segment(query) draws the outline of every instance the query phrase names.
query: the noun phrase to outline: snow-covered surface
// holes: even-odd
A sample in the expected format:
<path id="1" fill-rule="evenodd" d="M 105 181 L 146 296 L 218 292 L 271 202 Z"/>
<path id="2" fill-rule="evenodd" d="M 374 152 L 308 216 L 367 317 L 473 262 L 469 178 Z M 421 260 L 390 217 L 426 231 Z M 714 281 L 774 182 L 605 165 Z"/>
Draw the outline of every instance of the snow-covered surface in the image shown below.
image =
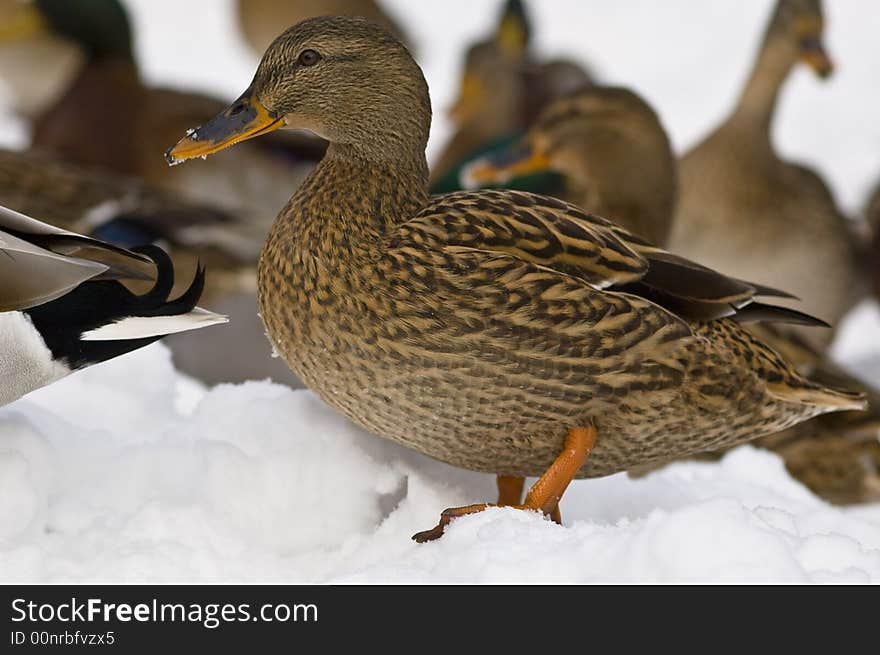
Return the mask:
<path id="1" fill-rule="evenodd" d="M 738 448 L 718 464 L 679 463 L 636 481 L 623 475 L 573 483 L 563 501 L 564 528 L 533 513 L 497 509 L 455 521 L 440 542 L 417 546 L 408 536 L 433 524 L 442 508 L 490 498 L 494 490 L 491 477 L 453 469 L 361 432 L 308 393 L 260 381 L 203 391 L 174 372 L 167 349 L 159 345 L 71 377 L 0 411 L 0 581 L 395 582 L 880 582 L 880 506 L 836 510 L 790 479 L 777 456 L 749 447 Z"/>
<path id="2" fill-rule="evenodd" d="M 493 499 L 492 477 L 453 469 L 366 434 L 331 411 L 310 393 L 261 382 L 205 390 L 174 372 L 167 349 L 159 345 L 78 374 L 0 410 L 0 581 L 409 582 L 880 582 L 880 505 L 837 509 L 818 499 L 789 477 L 777 456 L 746 446 L 716 464 L 678 463 L 636 481 L 622 475 L 573 483 L 562 502 L 563 528 L 533 514 L 497 509 L 455 521 L 441 541 L 419 546 L 408 540 L 411 533 L 433 526 L 442 508 Z M 745 75 L 771 2 L 531 1 L 542 51 L 585 57 L 604 79 L 635 86 L 657 106 L 678 148 L 686 147 L 724 114 Z M 799 70 L 786 88 L 777 123 L 777 141 L 784 152 L 817 165 L 828 177 L 846 208 L 857 209 L 868 184 L 880 173 L 880 91 L 874 70 L 880 54 L 880 11 L 866 3 L 830 0 L 828 47 L 840 65 L 837 76 L 825 85 Z M 235 33 L 230 0 L 128 0 L 138 25 L 145 75 L 157 83 L 191 86 L 232 97 L 248 84 L 256 61 Z M 448 132 L 441 110 L 450 103 L 463 43 L 486 31 L 497 10 L 497 1 L 451 0 L 436 3 L 388 2 L 411 31 L 433 92 L 436 120 L 430 148 L 435 154 Z M 880 311 L 868 302 L 851 314 L 834 353 L 850 367 L 880 384 Z M 20 130 L 7 120 L 0 125 L 5 143 L 21 142 Z"/>

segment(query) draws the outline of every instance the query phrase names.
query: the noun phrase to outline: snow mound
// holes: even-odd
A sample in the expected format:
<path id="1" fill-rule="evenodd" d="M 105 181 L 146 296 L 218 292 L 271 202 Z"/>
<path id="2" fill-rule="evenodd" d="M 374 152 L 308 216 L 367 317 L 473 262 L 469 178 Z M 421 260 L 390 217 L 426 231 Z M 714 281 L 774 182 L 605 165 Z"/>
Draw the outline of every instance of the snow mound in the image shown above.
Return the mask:
<path id="1" fill-rule="evenodd" d="M 409 535 L 432 526 L 444 507 L 492 499 L 494 484 L 492 477 L 451 468 L 369 435 L 343 419 L 312 394 L 261 381 L 205 389 L 175 372 L 167 348 L 157 345 L 78 374 L 0 410 L 0 582 L 212 582 L 363 583 L 782 582 L 880 582 L 880 505 L 843 510 L 826 504 L 789 477 L 777 456 L 746 446 L 731 453 L 719 463 L 679 463 L 635 481 L 623 475 L 573 483 L 563 502 L 564 527 L 535 514 L 500 508 L 454 521 L 440 541 L 417 546 Z"/>

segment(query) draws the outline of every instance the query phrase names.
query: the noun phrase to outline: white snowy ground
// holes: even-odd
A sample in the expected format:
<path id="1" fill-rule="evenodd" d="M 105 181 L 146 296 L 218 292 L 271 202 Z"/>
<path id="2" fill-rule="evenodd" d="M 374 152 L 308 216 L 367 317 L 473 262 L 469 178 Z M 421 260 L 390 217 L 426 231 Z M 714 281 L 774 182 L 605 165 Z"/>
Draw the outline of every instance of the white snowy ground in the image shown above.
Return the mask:
<path id="1" fill-rule="evenodd" d="M 746 446 L 716 464 L 675 464 L 635 482 L 622 475 L 573 483 L 563 501 L 563 528 L 532 514 L 497 509 L 456 521 L 439 542 L 418 546 L 408 539 L 413 532 L 430 527 L 444 507 L 492 499 L 493 478 L 448 467 L 366 434 L 346 422 L 309 393 L 262 382 L 205 390 L 174 372 L 167 349 L 158 345 L 72 377 L 0 410 L 0 581 L 7 582 L 633 582 L 880 582 L 880 505 L 841 509 L 827 505 L 790 478 L 777 456 Z M 656 105 L 679 148 L 686 147 L 725 112 L 746 72 L 770 2 L 531 1 L 543 51 L 584 56 L 606 80 L 634 85 Z M 778 117 L 777 141 L 785 153 L 818 166 L 832 183 L 843 206 L 855 212 L 880 168 L 880 93 L 874 69 L 880 53 L 880 11 L 864 3 L 829 1 L 829 49 L 839 62 L 838 76 L 824 86 L 800 70 L 789 82 Z M 255 62 L 235 34 L 228 0 L 129 0 L 139 26 L 146 74 L 156 82 L 190 85 L 232 97 L 247 85 Z M 410 27 L 432 88 L 437 117 L 431 148 L 434 153 L 446 134 L 441 109 L 449 104 L 463 42 L 485 30 L 496 10 L 497 1 L 395 2 L 389 3 Z M 880 311 L 868 302 L 852 313 L 835 351 L 842 361 L 880 385 Z M 21 143 L 21 129 L 6 119 L 0 131 L 4 143 Z"/>

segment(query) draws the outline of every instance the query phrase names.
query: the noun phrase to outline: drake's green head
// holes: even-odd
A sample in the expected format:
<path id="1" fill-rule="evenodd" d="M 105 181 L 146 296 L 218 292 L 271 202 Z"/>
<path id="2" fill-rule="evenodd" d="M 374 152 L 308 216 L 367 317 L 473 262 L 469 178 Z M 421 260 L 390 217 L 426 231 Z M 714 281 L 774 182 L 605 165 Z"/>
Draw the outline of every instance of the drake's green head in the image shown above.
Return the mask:
<path id="1" fill-rule="evenodd" d="M 57 35 L 74 42 L 92 59 L 114 57 L 133 58 L 132 31 L 126 11 L 118 0 L 32 0 L 33 5 L 47 28 Z"/>

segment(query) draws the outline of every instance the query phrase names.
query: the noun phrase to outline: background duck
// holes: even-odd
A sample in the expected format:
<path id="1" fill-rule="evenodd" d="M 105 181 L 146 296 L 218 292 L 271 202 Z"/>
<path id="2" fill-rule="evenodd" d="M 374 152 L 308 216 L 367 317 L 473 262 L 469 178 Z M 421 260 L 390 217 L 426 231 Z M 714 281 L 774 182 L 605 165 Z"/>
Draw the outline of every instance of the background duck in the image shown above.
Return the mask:
<path id="1" fill-rule="evenodd" d="M 331 142 L 326 155 L 277 218 L 261 257 L 259 276 L 261 314 L 274 347 L 312 390 L 363 428 L 454 465 L 514 477 L 543 474 L 519 507 L 544 511 L 558 519 L 558 500 L 573 477 L 606 475 L 636 465 L 746 441 L 830 411 L 863 408 L 860 396 L 812 384 L 738 324 L 751 318 L 812 323 L 810 316 L 756 302 L 755 297 L 780 293 L 732 279 L 655 247 L 617 226 L 556 199 L 512 191 L 488 190 L 429 196 L 425 153 L 431 117 L 427 83 L 407 50 L 387 32 L 361 20 L 337 17 L 308 20 L 287 30 L 266 51 L 247 93 L 238 101 L 253 119 L 243 123 L 228 110 L 182 139 L 167 154 L 170 163 L 209 154 L 272 129 L 307 126 Z M 415 536 L 419 541 L 436 537 L 451 517 L 485 508 L 477 505 L 445 512 L 439 528 Z"/>
<path id="2" fill-rule="evenodd" d="M 548 105 L 529 129 L 524 139 L 509 150 L 500 150 L 476 160 L 462 169 L 463 183 L 469 188 L 491 185 L 505 186 L 511 179 L 548 170 L 556 171 L 564 177 L 564 186 L 557 195 L 587 211 L 603 216 L 653 243 L 664 244 L 672 224 L 676 195 L 676 163 L 669 139 L 656 113 L 640 96 L 627 89 L 615 87 L 591 86 L 558 98 Z"/>
<path id="3" fill-rule="evenodd" d="M 453 135 L 431 168 L 432 191 L 443 192 L 461 189 L 457 171 L 461 165 L 485 151 L 504 146 L 519 137 L 551 99 L 590 82 L 590 75 L 583 67 L 569 60 L 560 59 L 537 62 L 530 51 L 532 27 L 522 0 L 509 0 L 503 5 L 494 33 L 488 38 L 469 46 L 465 58 L 458 96 L 449 112 L 454 124 Z"/>
<path id="4" fill-rule="evenodd" d="M 335 15 L 361 17 L 387 29 L 405 43 L 411 46 L 411 42 L 402 26 L 375 0 L 238 0 L 237 5 L 238 20 L 245 38 L 249 45 L 257 55 L 261 55 L 284 27 L 293 25 L 308 18 L 326 15 Z"/>
<path id="5" fill-rule="evenodd" d="M 45 224 L 0 206 L 0 306 L 0 405 L 5 405 L 72 372 L 126 353 L 149 344 L 164 336 L 226 322 L 225 317 L 195 307 L 204 285 L 205 270 L 200 268 L 184 293 L 173 300 L 169 299 L 174 280 L 174 271 L 169 258 L 158 247 L 148 246 L 134 252 Z M 145 294 L 138 295 L 128 290 L 118 279 L 144 279 L 155 266 L 155 282 Z"/>
<path id="6" fill-rule="evenodd" d="M 780 88 L 797 62 L 806 62 L 820 77 L 827 77 L 833 68 L 821 44 L 823 17 L 819 0 L 779 0 L 772 14 L 753 71 L 731 115 L 704 140 L 684 155 L 679 167 L 680 192 L 678 209 L 669 244 L 671 250 L 697 259 L 730 274 L 781 287 L 804 299 L 803 309 L 835 325 L 863 294 L 865 286 L 856 244 L 847 221 L 838 210 L 828 188 L 817 173 L 779 158 L 771 142 L 770 131 Z M 834 331 L 806 330 L 803 335 L 823 347 L 830 341 Z"/>
<path id="7" fill-rule="evenodd" d="M 278 190 L 303 177 L 323 151 L 323 142 L 299 137 L 277 139 L 258 147 L 249 147 L 239 159 L 221 158 L 200 170 L 171 176 L 160 155 L 166 143 L 187 126 L 216 114 L 226 103 L 203 95 L 162 88 L 149 88 L 141 79 L 133 47 L 133 35 L 127 13 L 118 0 L 89 0 L 73 3 L 62 0 L 1 1 L 0 74 L 9 85 L 15 109 L 31 123 L 31 146 L 78 164 L 105 168 L 115 173 L 142 178 L 153 185 L 194 201 L 247 212 L 250 219 L 268 225 L 287 197 Z M 241 162 L 247 162 L 247 175 L 242 174 Z"/>

